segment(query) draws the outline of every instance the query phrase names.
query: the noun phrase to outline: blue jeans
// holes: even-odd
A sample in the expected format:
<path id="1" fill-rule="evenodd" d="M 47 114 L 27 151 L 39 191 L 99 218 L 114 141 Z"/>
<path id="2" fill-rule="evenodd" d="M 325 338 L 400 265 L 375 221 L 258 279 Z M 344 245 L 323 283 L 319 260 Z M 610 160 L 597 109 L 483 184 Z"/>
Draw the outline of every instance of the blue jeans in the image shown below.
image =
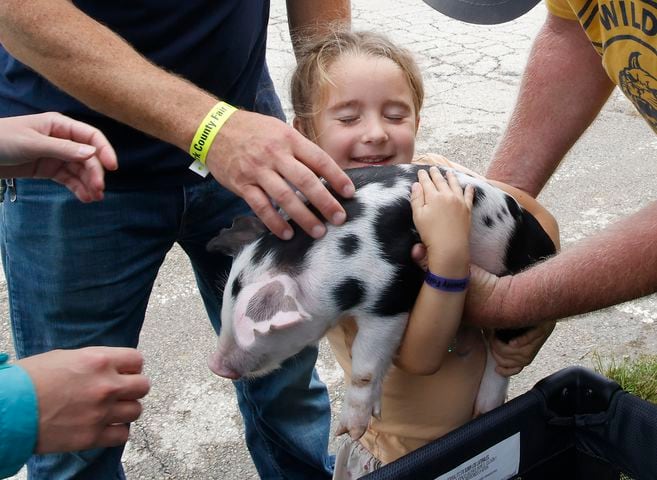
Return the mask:
<path id="1" fill-rule="evenodd" d="M 102 203 L 82 204 L 67 190 L 51 181 L 17 180 L 17 202 L 8 202 L 8 194 L 2 206 L 1 248 L 7 282 L 13 333 L 18 356 L 23 357 L 54 349 L 99 345 L 136 347 L 153 283 L 166 254 L 177 241 L 190 259 L 207 312 L 216 331 L 220 328 L 221 293 L 215 285 L 230 267 L 231 258 L 205 252 L 205 244 L 223 228 L 230 226 L 233 218 L 250 212 L 246 204 L 209 177 L 206 181 L 192 186 L 108 191 Z M 265 479 L 318 479 L 331 477 L 333 459 L 328 454 L 330 407 L 327 391 L 314 369 L 318 349 L 311 347 L 284 363 L 283 368 L 260 380 L 235 382 L 238 403 L 244 419 L 247 444 L 260 476 Z M 28 464 L 29 479 L 83 479 L 96 480 L 125 478 L 120 460 L 124 448 L 118 447 L 65 454 L 32 456 Z"/>

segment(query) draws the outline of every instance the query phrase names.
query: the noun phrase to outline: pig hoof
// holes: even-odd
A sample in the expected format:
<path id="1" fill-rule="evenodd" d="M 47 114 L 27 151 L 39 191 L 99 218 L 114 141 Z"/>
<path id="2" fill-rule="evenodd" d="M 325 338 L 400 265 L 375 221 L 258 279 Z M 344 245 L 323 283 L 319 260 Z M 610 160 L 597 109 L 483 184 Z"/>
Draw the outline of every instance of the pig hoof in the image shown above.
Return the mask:
<path id="1" fill-rule="evenodd" d="M 346 433 L 348 433 L 349 430 L 348 429 L 345 425 L 340 422 L 338 426 L 335 431 L 334 435 L 337 437 Z"/>
<path id="2" fill-rule="evenodd" d="M 353 441 L 360 439 L 364 434 L 366 430 L 366 426 L 364 427 L 353 427 L 349 430 L 349 434 Z"/>
<path id="3" fill-rule="evenodd" d="M 372 410 L 371 408 L 349 408 L 345 411 L 344 411 L 337 430 L 340 434 L 345 433 L 349 433 L 350 437 L 355 440 L 359 439 L 365 433 L 370 421 Z"/>
<path id="4" fill-rule="evenodd" d="M 495 394 L 488 393 L 488 395 L 483 395 L 482 395 L 481 391 L 476 400 L 475 407 L 475 415 L 478 416 L 487 413 L 492 410 L 498 407 L 504 403 L 505 397 L 504 392 L 499 392 Z"/>
<path id="5" fill-rule="evenodd" d="M 377 400 L 374 404 L 372 411 L 372 416 L 376 418 L 377 420 L 381 420 L 381 402 Z"/>

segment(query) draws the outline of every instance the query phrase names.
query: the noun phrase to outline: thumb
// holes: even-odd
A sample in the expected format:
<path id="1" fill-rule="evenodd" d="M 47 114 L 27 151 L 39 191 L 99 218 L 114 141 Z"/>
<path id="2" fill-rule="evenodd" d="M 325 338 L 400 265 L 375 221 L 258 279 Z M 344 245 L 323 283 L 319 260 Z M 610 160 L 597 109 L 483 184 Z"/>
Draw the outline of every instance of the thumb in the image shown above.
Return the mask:
<path id="1" fill-rule="evenodd" d="M 411 252 L 411 257 L 414 262 L 424 270 L 427 270 L 428 265 L 427 252 L 425 245 L 421 243 L 417 243 L 413 245 Z"/>
<path id="2" fill-rule="evenodd" d="M 36 160 L 42 158 L 53 158 L 64 161 L 83 161 L 93 156 L 96 152 L 96 147 L 88 144 L 80 143 L 65 139 L 47 136 L 43 135 L 38 137 L 32 141 L 29 150 L 31 159 Z"/>

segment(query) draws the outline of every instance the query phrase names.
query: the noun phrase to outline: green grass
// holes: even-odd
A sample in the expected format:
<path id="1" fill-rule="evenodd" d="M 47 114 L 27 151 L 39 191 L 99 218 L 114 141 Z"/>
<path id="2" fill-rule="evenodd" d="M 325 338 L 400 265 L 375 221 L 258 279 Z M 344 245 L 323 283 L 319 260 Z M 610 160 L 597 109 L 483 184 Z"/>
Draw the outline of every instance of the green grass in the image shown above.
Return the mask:
<path id="1" fill-rule="evenodd" d="M 624 358 L 619 361 L 615 359 L 603 360 L 597 352 L 593 354 L 593 367 L 595 371 L 617 382 L 624 390 L 652 403 L 657 403 L 657 355 L 640 355 L 635 358 Z"/>

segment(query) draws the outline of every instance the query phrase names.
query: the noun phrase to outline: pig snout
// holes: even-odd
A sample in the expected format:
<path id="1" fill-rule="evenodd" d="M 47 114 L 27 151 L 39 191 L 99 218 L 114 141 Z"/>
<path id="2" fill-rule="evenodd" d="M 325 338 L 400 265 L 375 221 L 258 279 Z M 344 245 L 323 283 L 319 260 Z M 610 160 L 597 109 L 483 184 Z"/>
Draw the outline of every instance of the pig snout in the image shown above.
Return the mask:
<path id="1" fill-rule="evenodd" d="M 215 374 L 224 378 L 235 380 L 239 379 L 242 376 L 238 372 L 226 365 L 222 357 L 218 351 L 215 351 L 209 356 L 208 361 L 208 366 L 211 371 Z"/>

